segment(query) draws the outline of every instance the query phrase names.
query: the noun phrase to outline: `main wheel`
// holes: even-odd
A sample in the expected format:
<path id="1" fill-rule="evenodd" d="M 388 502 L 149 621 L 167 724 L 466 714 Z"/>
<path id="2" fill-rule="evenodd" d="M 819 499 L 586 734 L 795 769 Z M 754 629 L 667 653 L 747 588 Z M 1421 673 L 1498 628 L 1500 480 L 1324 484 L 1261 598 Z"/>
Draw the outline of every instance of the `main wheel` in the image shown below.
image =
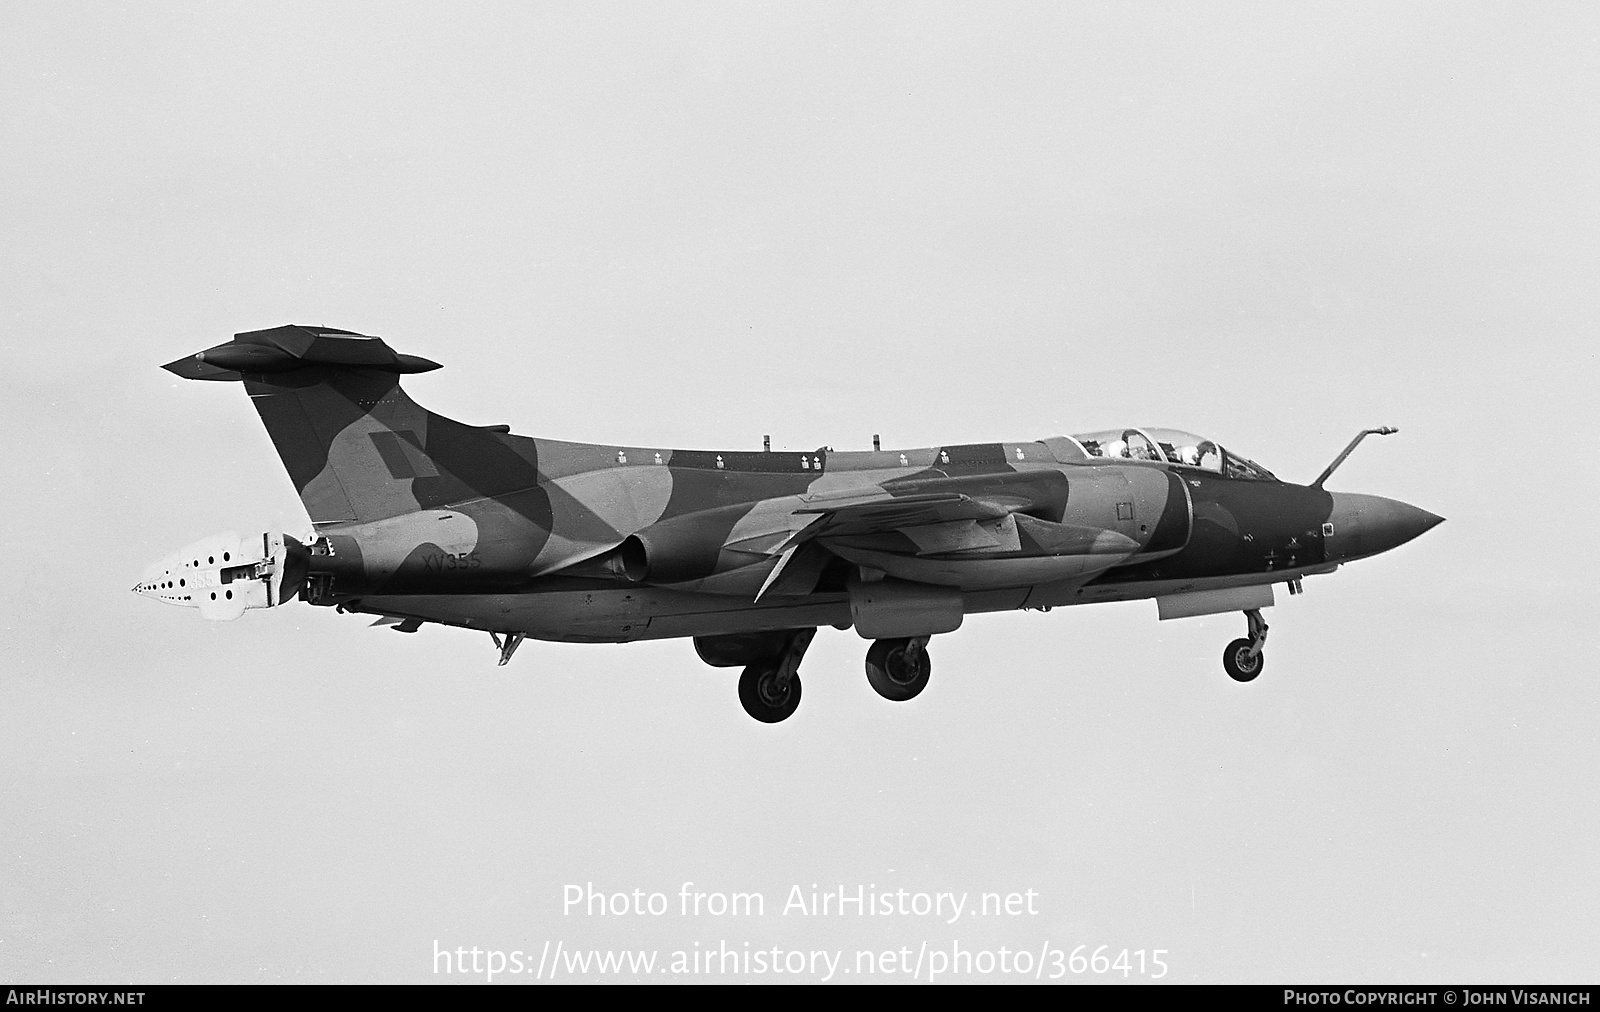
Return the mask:
<path id="1" fill-rule="evenodd" d="M 738 691 L 741 704 L 750 716 L 764 723 L 780 722 L 795 713 L 801 697 L 801 684 L 798 674 L 791 675 L 785 686 L 780 687 L 777 680 L 778 661 L 763 661 L 747 666 L 740 677 Z"/>
<path id="2" fill-rule="evenodd" d="M 1258 652 L 1252 657 L 1249 650 L 1253 642 L 1249 639 L 1241 638 L 1231 642 L 1224 651 L 1223 664 L 1230 677 L 1239 682 L 1249 682 L 1256 678 L 1264 668 L 1264 652 Z"/>
<path id="3" fill-rule="evenodd" d="M 925 646 L 913 651 L 908 639 L 879 639 L 869 649 L 866 659 L 866 673 L 872 688 L 887 700 L 904 701 L 915 697 L 926 687 L 931 673 L 931 659 Z"/>

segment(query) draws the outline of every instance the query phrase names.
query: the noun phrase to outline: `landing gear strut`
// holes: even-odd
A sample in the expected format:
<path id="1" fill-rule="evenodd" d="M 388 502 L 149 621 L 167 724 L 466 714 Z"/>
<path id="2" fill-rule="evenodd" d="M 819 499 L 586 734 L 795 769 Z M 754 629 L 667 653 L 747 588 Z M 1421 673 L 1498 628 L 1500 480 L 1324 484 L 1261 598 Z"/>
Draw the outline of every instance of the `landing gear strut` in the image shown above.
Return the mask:
<path id="1" fill-rule="evenodd" d="M 874 642 L 866 656 L 866 673 L 872 688 L 885 698 L 894 701 L 906 701 L 918 695 L 927 685 L 931 672 L 931 659 L 926 648 L 929 636 L 902 639 L 881 639 Z"/>
<path id="2" fill-rule="evenodd" d="M 759 660 L 747 666 L 741 675 L 738 689 L 740 702 L 750 716 L 764 723 L 780 722 L 794 713 L 801 699 L 801 684 L 797 671 L 800 662 L 816 631 L 814 627 L 795 630 L 787 640 L 783 650 L 777 657 Z"/>
<path id="3" fill-rule="evenodd" d="M 1248 637 L 1232 641 L 1225 650 L 1223 657 L 1224 668 L 1233 679 L 1240 682 L 1249 682 L 1256 678 L 1264 668 L 1264 645 L 1269 627 L 1262 617 L 1259 608 L 1245 611 L 1248 625 Z"/>

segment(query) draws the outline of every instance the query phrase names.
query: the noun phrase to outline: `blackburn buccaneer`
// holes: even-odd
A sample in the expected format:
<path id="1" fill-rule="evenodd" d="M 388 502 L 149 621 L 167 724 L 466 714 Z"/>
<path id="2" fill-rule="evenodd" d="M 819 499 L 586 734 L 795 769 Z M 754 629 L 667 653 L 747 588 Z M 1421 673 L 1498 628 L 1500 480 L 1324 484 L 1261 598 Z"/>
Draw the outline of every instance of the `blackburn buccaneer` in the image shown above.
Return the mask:
<path id="1" fill-rule="evenodd" d="M 793 714 L 801 697 L 800 664 L 818 626 L 852 629 L 870 643 L 864 664 L 871 687 L 890 700 L 913 699 L 930 681 L 929 638 L 957 630 L 965 614 L 1154 598 L 1161 619 L 1243 611 L 1248 634 L 1225 647 L 1222 665 L 1240 683 L 1260 675 L 1275 584 L 1299 594 L 1302 579 L 1401 546 L 1442 519 L 1392 498 L 1326 491 L 1323 483 L 1367 433 L 1363 431 L 1309 486 L 1290 483 L 1214 440 L 1172 429 L 1134 427 L 1036 440 L 897 449 L 794 452 L 683 449 L 577 443 L 515 435 L 505 426 L 470 426 L 419 407 L 400 387 L 400 377 L 439 368 L 433 361 L 395 352 L 381 339 L 329 328 L 286 326 L 251 333 L 164 366 L 182 378 L 243 382 L 310 517 L 310 535 L 225 533 L 197 542 L 150 567 L 135 591 L 218 620 L 296 600 L 372 616 L 404 633 L 431 622 L 484 631 L 507 662 L 525 638 L 599 643 L 689 636 L 706 664 L 743 669 L 737 694 L 751 717 L 773 723 Z"/>

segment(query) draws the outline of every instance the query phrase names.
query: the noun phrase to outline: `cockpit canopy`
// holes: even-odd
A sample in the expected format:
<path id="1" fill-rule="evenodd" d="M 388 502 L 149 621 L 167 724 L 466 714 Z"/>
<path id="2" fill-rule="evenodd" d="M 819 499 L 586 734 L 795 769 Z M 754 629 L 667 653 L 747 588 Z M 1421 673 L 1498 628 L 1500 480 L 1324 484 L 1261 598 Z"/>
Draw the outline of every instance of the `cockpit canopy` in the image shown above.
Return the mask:
<path id="1" fill-rule="evenodd" d="M 1169 463 L 1211 471 L 1231 478 L 1271 481 L 1278 480 L 1272 473 L 1249 459 L 1233 453 L 1204 437 L 1178 430 L 1154 428 L 1126 428 L 1076 435 L 1072 437 L 1090 457 L 1127 459 Z"/>

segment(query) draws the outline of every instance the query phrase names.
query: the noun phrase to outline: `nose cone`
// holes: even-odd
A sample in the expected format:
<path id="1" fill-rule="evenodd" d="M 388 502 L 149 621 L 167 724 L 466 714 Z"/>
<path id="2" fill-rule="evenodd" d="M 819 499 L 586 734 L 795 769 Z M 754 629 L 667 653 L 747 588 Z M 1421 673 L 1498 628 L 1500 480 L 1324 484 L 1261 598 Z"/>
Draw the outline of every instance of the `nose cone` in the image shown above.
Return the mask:
<path id="1" fill-rule="evenodd" d="M 1324 534 L 1325 557 L 1330 561 L 1344 561 L 1378 554 L 1410 541 L 1442 522 L 1444 518 L 1400 501 L 1377 496 L 1348 493 L 1331 493 L 1333 504 L 1328 523 L 1333 530 Z"/>

